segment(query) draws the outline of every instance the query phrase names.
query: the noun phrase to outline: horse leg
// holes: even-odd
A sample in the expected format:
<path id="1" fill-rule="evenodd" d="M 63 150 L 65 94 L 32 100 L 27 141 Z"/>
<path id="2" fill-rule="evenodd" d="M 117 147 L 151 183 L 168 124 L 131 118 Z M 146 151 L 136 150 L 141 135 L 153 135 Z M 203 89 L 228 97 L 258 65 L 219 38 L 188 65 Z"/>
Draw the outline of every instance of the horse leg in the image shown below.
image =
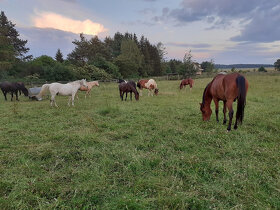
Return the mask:
<path id="1" fill-rule="evenodd" d="M 74 106 L 74 102 L 75 94 L 72 94 L 71 98 L 72 100 L 72 106 Z"/>
<path id="2" fill-rule="evenodd" d="M 218 123 L 219 121 L 218 117 L 219 107 L 219 103 L 218 99 L 215 98 L 214 100 L 215 106 L 216 120 Z"/>
<path id="3" fill-rule="evenodd" d="M 130 91 L 130 99 L 132 102 L 132 91 Z"/>
<path id="4" fill-rule="evenodd" d="M 227 100 L 226 105 L 229 111 L 229 122 L 227 130 L 230 131 L 231 129 L 232 120 L 234 112 L 232 106 L 233 100 Z"/>
<path id="5" fill-rule="evenodd" d="M 7 97 L 6 96 L 7 92 L 2 90 L 4 96 L 6 101 L 7 101 Z"/>
<path id="6" fill-rule="evenodd" d="M 16 90 L 15 94 L 16 96 L 16 100 L 19 101 L 18 96 L 18 92 Z"/>
<path id="7" fill-rule="evenodd" d="M 126 95 L 125 102 L 127 99 L 127 93 L 126 91 Z"/>
<path id="8" fill-rule="evenodd" d="M 226 101 L 223 101 L 224 107 L 223 106 L 223 111 L 224 117 L 223 124 L 226 124 Z"/>
<path id="9" fill-rule="evenodd" d="M 70 106 L 70 103 L 71 97 L 70 95 L 68 102 L 68 106 Z"/>
<path id="10" fill-rule="evenodd" d="M 11 101 L 13 101 L 13 92 L 11 92 Z"/>
<path id="11" fill-rule="evenodd" d="M 120 97 L 123 102 L 123 95 L 121 90 L 120 92 Z"/>

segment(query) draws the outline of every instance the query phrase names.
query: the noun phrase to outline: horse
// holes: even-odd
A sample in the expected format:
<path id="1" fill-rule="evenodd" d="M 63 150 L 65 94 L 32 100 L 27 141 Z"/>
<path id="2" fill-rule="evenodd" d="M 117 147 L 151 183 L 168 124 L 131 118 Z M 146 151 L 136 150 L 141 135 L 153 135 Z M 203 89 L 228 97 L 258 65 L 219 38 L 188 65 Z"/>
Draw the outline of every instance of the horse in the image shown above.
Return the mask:
<path id="1" fill-rule="evenodd" d="M 132 100 L 132 92 L 134 93 L 136 101 L 137 100 L 139 100 L 139 94 L 136 88 L 136 85 L 134 81 L 129 81 L 127 82 L 123 82 L 119 84 L 119 90 L 121 99 L 123 102 L 123 97 L 124 93 L 126 93 L 126 97 L 125 100 L 127 100 L 127 93 L 130 92 L 130 100 Z"/>
<path id="2" fill-rule="evenodd" d="M 158 95 L 159 89 L 158 90 L 157 85 L 155 81 L 156 80 L 150 79 L 148 80 L 140 80 L 137 82 L 137 86 L 140 90 L 140 94 L 142 97 L 142 92 L 143 88 L 147 89 L 149 90 L 148 95 L 148 96 L 151 95 L 153 96 L 152 90 L 154 90 L 155 95 Z"/>
<path id="3" fill-rule="evenodd" d="M 180 85 L 180 89 L 187 87 L 185 86 L 188 85 L 190 86 L 190 90 L 192 90 L 192 87 L 194 83 L 194 80 L 190 78 L 186 79 L 185 79 L 181 81 Z"/>
<path id="4" fill-rule="evenodd" d="M 87 97 L 88 94 L 88 97 L 91 90 L 94 86 L 98 86 L 99 88 L 99 84 L 98 81 L 90 81 L 92 82 L 87 82 L 87 88 L 83 86 L 82 86 L 78 89 L 81 91 L 86 91 L 85 98 Z M 78 93 L 76 97 L 78 98 Z"/>
<path id="5" fill-rule="evenodd" d="M 16 100 L 18 101 L 19 100 L 18 97 L 18 92 L 21 91 L 23 92 L 25 96 L 28 96 L 28 91 L 24 85 L 24 83 L 20 82 L 4 82 L 0 84 L 0 87 L 2 91 L 6 101 L 7 101 L 7 99 L 6 95 L 9 91 L 11 94 L 11 102 L 13 99 L 13 94 L 17 95 L 16 96 Z"/>
<path id="6" fill-rule="evenodd" d="M 234 112 L 232 106 L 233 102 L 237 100 L 237 104 L 236 121 L 233 129 L 237 129 L 239 122 L 241 125 L 244 117 L 244 111 L 246 100 L 246 96 L 249 85 L 247 79 L 243 76 L 237 73 L 227 74 L 228 75 L 220 74 L 216 75 L 210 83 L 206 86 L 204 90 L 202 99 L 202 103 L 200 103 L 200 109 L 202 113 L 203 121 L 208 121 L 212 113 L 210 106 L 212 98 L 215 104 L 216 121 L 219 122 L 218 115 L 219 101 L 222 100 L 224 105 L 223 109 L 224 117 L 223 124 L 226 124 L 226 114 L 227 108 L 229 111 L 229 123 L 226 131 L 230 131 L 231 129 L 232 120 Z"/>
<path id="7" fill-rule="evenodd" d="M 85 86 L 87 89 L 87 84 L 85 79 L 81 79 L 83 80 L 79 80 L 72 82 L 70 82 L 66 84 L 57 83 L 45 84 L 43 85 L 40 92 L 36 97 L 38 100 L 42 100 L 42 97 L 48 89 L 51 95 L 50 105 L 53 106 L 53 101 L 55 105 L 57 107 L 58 107 L 55 101 L 55 96 L 58 95 L 69 96 L 68 106 L 70 106 L 70 101 L 72 98 L 72 106 L 74 106 L 74 99 L 77 92 L 81 86 Z"/>

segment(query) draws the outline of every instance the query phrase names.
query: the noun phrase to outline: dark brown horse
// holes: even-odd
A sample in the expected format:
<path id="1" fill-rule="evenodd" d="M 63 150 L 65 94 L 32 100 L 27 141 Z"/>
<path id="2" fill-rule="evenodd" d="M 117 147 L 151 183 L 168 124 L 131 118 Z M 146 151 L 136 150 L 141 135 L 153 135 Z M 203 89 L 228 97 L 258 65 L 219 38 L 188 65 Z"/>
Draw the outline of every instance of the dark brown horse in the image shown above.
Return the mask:
<path id="1" fill-rule="evenodd" d="M 0 84 L 0 87 L 2 91 L 6 101 L 7 99 L 6 95 L 9 91 L 11 94 L 11 102 L 13 99 L 13 94 L 17 95 L 16 96 L 16 100 L 18 100 L 18 92 L 22 93 L 20 92 L 22 91 L 26 97 L 27 95 L 28 97 L 28 91 L 24 85 L 24 83 L 20 82 L 4 82 Z"/>
<path id="2" fill-rule="evenodd" d="M 181 89 L 187 85 L 191 86 L 190 87 L 190 91 L 192 89 L 194 82 L 194 80 L 190 78 L 186 79 L 185 79 L 181 81 L 180 85 L 180 89 Z"/>
<path id="3" fill-rule="evenodd" d="M 137 100 L 139 100 L 139 94 L 136 88 L 136 85 L 134 81 L 129 81 L 127 82 L 123 82 L 119 84 L 119 90 L 121 99 L 123 100 L 123 96 L 125 92 L 126 93 L 126 97 L 125 100 L 127 100 L 127 93 L 130 92 L 130 100 L 132 100 L 132 92 L 134 93 L 136 101 Z"/>
<path id="4" fill-rule="evenodd" d="M 213 99 L 216 108 L 215 113 L 216 111 L 216 120 L 218 123 L 218 111 L 219 101 L 222 100 L 224 104 L 223 112 L 224 114 L 224 119 L 223 124 L 227 123 L 226 122 L 226 110 L 229 109 L 229 122 L 227 130 L 230 131 L 231 129 L 232 120 L 234 112 L 232 106 L 233 102 L 237 99 L 237 104 L 236 121 L 233 129 L 237 129 L 237 125 L 238 121 L 241 125 L 244 115 L 244 111 L 246 100 L 246 96 L 248 88 L 248 83 L 247 79 L 243 76 L 237 73 L 227 74 L 229 75 L 222 74 L 218 74 L 206 87 L 204 91 L 202 99 L 202 103 L 200 103 L 200 109 L 202 113 L 203 120 L 209 120 L 212 113 L 210 106 L 212 99 Z"/>

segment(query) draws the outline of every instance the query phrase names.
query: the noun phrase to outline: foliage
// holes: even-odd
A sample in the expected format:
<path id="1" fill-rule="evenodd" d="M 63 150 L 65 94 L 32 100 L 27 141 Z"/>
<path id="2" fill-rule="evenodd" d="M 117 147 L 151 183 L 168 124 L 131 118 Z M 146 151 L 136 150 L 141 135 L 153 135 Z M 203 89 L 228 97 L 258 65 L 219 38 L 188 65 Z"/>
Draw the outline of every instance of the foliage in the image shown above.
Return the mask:
<path id="1" fill-rule="evenodd" d="M 62 51 L 61 53 L 60 49 L 58 49 L 56 55 L 55 56 L 55 60 L 58 62 L 63 63 L 64 61 Z"/>
<path id="2" fill-rule="evenodd" d="M 192 76 L 196 74 L 197 69 L 193 61 L 192 62 L 192 58 L 191 51 L 187 52 L 186 52 L 184 56 L 183 63 L 183 69 L 179 72 L 182 74 L 188 76 Z"/>
<path id="3" fill-rule="evenodd" d="M 125 78 L 134 77 L 138 76 L 142 69 L 144 60 L 143 61 L 143 56 L 135 42 L 132 40 L 124 40 L 121 45 L 121 54 L 115 59 L 115 63 L 119 68 L 120 72 L 123 76 Z"/>
<path id="4" fill-rule="evenodd" d="M 6 51 L 5 55 L 8 56 L 9 61 L 11 56 L 12 57 L 20 59 L 30 59 L 30 56 L 25 57 L 24 54 L 26 54 L 29 50 L 29 48 L 25 47 L 27 40 L 23 40 L 19 39 L 19 34 L 17 30 L 15 28 L 15 24 L 8 20 L 4 12 L 2 11 L 1 10 L 0 19 L 0 36 L 1 48 L 4 47 L 5 52 Z M 0 61 L 5 60 L 5 58 L 1 57 L 0 57 Z M 3 56 L 2 52 L 0 52 L 0 56 L 2 55 Z M 9 51 L 7 53 L 6 49 L 7 50 Z M 0 49 L 1 50 L 3 50 L 4 49 Z"/>
<path id="5" fill-rule="evenodd" d="M 73 71 L 75 72 L 75 77 L 78 79 L 82 79 L 84 78 L 88 80 L 108 80 L 112 79 L 112 76 L 104 71 L 103 69 L 99 69 L 99 68 L 93 65 L 85 65 L 82 67 L 74 67 Z"/>
<path id="6" fill-rule="evenodd" d="M 280 59 L 277 59 L 277 60 L 274 64 L 275 69 L 279 71 L 280 71 Z"/>
<path id="7" fill-rule="evenodd" d="M 261 72 L 267 72 L 267 71 L 262 65 L 259 69 L 258 67 L 258 71 Z"/>
<path id="8" fill-rule="evenodd" d="M 213 60 L 209 61 L 205 61 L 201 63 L 201 68 L 204 69 L 205 72 L 213 72 L 214 71 L 215 65 L 213 61 Z"/>
<path id="9" fill-rule="evenodd" d="M 91 62 L 93 63 L 89 63 L 101 69 L 105 70 L 108 74 L 112 75 L 112 77 L 117 79 L 122 77 L 119 71 L 119 70 L 118 66 L 117 66 L 111 62 L 106 60 L 106 59 L 102 57 L 98 57 Z"/>

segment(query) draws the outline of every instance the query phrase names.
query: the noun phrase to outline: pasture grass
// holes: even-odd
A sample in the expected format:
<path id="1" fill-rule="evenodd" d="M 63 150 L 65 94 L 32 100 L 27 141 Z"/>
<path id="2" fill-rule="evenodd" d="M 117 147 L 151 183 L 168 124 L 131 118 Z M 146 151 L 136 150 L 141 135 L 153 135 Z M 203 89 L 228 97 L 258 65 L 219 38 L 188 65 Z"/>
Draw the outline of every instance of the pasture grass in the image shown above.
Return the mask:
<path id="1" fill-rule="evenodd" d="M 145 90 L 139 101 L 120 101 L 117 83 L 101 83 L 100 87 L 93 89 L 90 98 L 84 100 L 84 93 L 79 92 L 79 100 L 75 100 L 75 107 L 67 107 L 67 97 L 57 97 L 58 108 L 50 108 L 49 100 L 31 101 L 21 96 L 19 102 L 7 102 L 0 98 L 1 119 L 0 124 L 0 209 L 90 208 L 103 209 L 206 209 L 210 208 L 227 209 L 280 209 L 280 203 L 280 108 L 280 75 L 247 75 L 250 84 L 245 111 L 244 123 L 236 130 L 226 133 L 226 125 L 222 125 L 222 102 L 220 106 L 220 123 L 216 123 L 214 114 L 209 122 L 203 122 L 199 108 L 204 88 L 211 78 L 197 79 L 191 93 L 188 88 L 179 92 L 179 81 L 158 81 L 159 96 L 148 97 Z"/>

